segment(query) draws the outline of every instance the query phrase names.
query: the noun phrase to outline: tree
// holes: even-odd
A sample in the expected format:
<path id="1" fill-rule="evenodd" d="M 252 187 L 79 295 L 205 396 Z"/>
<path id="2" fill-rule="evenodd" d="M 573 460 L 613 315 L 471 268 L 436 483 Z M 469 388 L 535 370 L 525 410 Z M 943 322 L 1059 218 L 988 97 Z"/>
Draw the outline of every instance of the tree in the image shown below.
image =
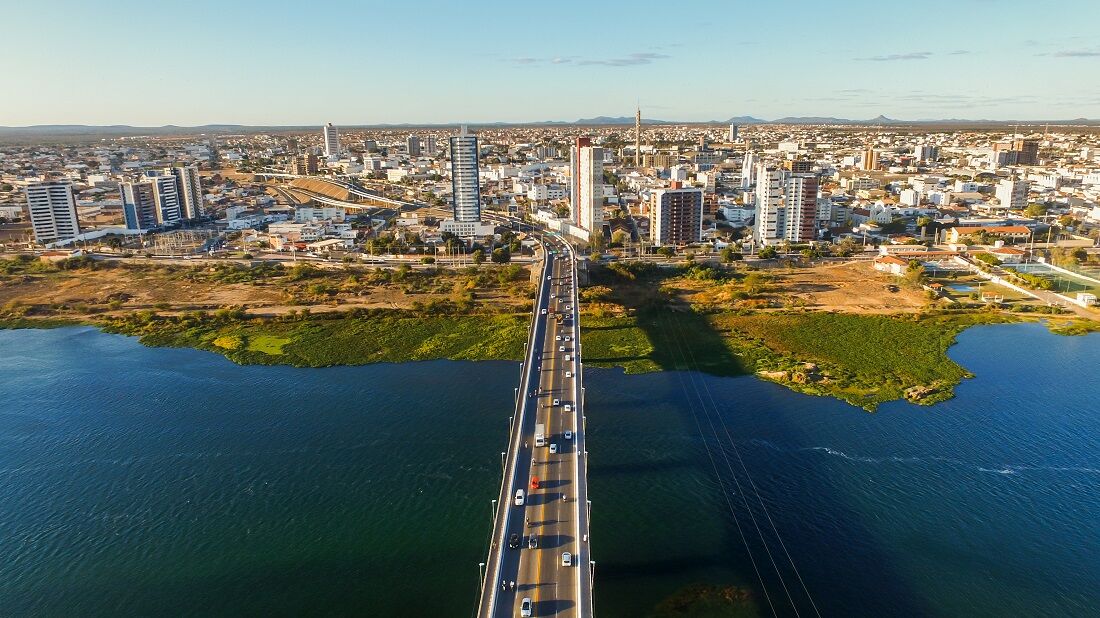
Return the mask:
<path id="1" fill-rule="evenodd" d="M 763 259 L 771 259 L 775 258 L 778 254 L 778 252 L 774 246 L 765 246 L 758 252 L 758 256 Z"/>
<path id="2" fill-rule="evenodd" d="M 675 251 L 672 247 L 666 246 L 662 246 L 657 249 L 656 253 L 667 258 L 671 258 L 675 255 Z"/>
<path id="3" fill-rule="evenodd" d="M 741 260 L 743 256 L 739 251 L 735 251 L 733 247 L 725 247 L 720 253 L 721 259 L 727 263 L 735 261 Z"/>
<path id="4" fill-rule="evenodd" d="M 484 263 L 485 259 L 485 253 L 483 249 L 479 248 L 473 251 L 472 256 L 473 261 L 475 265 L 480 265 Z"/>
<path id="5" fill-rule="evenodd" d="M 491 256 L 491 260 L 493 263 L 502 264 L 510 262 L 511 255 L 507 247 L 500 247 L 492 251 Z"/>
<path id="6" fill-rule="evenodd" d="M 1038 218 L 1044 216 L 1047 212 L 1047 207 L 1045 204 L 1037 203 L 1030 203 L 1024 210 L 1025 215 L 1031 218 Z"/>
<path id="7" fill-rule="evenodd" d="M 612 233 L 612 245 L 621 246 L 626 242 L 627 236 L 626 232 L 623 230 L 617 230 Z"/>
<path id="8" fill-rule="evenodd" d="M 916 285 L 922 284 L 925 275 L 923 264 L 918 260 L 910 260 L 908 264 L 905 276 L 906 281 Z"/>

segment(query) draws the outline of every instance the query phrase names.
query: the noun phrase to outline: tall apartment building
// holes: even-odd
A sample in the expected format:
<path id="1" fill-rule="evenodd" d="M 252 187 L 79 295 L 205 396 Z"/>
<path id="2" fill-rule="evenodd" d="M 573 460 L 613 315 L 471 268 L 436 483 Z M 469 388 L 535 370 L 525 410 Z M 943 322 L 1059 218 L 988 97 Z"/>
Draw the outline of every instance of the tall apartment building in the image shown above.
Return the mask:
<path id="1" fill-rule="evenodd" d="M 603 148 L 592 146 L 590 138 L 577 138 L 575 145 L 571 147 L 571 163 L 570 167 L 571 179 L 570 205 L 574 224 L 594 234 L 601 231 L 603 223 Z"/>
<path id="2" fill-rule="evenodd" d="M 450 149 L 453 203 L 453 214 L 455 222 L 479 222 L 481 210 L 478 161 L 479 148 L 477 135 L 469 134 L 465 125 L 462 125 L 459 135 L 450 137 Z"/>
<path id="3" fill-rule="evenodd" d="M 816 176 L 808 174 L 796 174 L 787 179 L 785 195 L 784 239 L 793 242 L 807 242 L 816 239 L 817 204 L 819 183 Z"/>
<path id="4" fill-rule="evenodd" d="M 871 147 L 866 147 L 863 153 L 862 160 L 863 169 L 869 171 L 874 171 L 879 169 L 878 157 L 876 151 Z"/>
<path id="5" fill-rule="evenodd" d="M 1012 179 L 1002 179 L 995 188 L 995 195 L 1000 202 L 1000 206 L 1015 210 L 1021 210 L 1027 207 L 1027 201 L 1029 189 L 1029 185 L 1028 181 L 1014 178 Z"/>
<path id="6" fill-rule="evenodd" d="M 751 187 L 755 179 L 754 178 L 756 159 L 755 154 L 747 151 L 743 158 L 743 161 L 740 185 L 742 189 L 747 189 Z"/>
<path id="7" fill-rule="evenodd" d="M 76 199 L 72 184 L 67 181 L 45 181 L 29 184 L 25 188 L 28 210 L 36 242 L 43 244 L 74 238 L 80 234 L 76 208 Z"/>
<path id="8" fill-rule="evenodd" d="M 121 183 L 120 192 L 127 229 L 144 230 L 179 223 L 184 217 L 185 206 L 181 186 L 178 182 L 177 176 L 170 172 L 148 172 L 140 180 Z"/>
<path id="9" fill-rule="evenodd" d="M 783 208 L 783 182 L 784 174 L 781 170 L 769 169 L 764 163 L 756 165 L 756 190 L 755 237 L 756 241 L 763 245 L 774 244 L 782 240 L 785 229 L 785 222 Z"/>
<path id="10" fill-rule="evenodd" d="M 327 158 L 337 158 L 341 155 L 341 150 L 338 132 L 337 128 L 331 123 L 327 123 L 323 128 L 323 133 L 324 153 Z"/>
<path id="11" fill-rule="evenodd" d="M 1012 149 L 1016 154 L 1016 165 L 1038 165 L 1039 161 L 1038 156 L 1039 144 L 1038 140 L 1032 139 L 1015 139 L 1012 143 Z"/>
<path id="12" fill-rule="evenodd" d="M 158 224 L 158 217 L 156 211 L 156 201 L 153 184 L 148 182 L 125 182 L 120 184 L 120 192 L 126 228 L 134 230 L 146 230 L 155 228 Z"/>
<path id="13" fill-rule="evenodd" d="M 419 137 L 415 135 L 409 135 L 406 140 L 406 144 L 408 155 L 411 157 L 419 157 L 421 153 L 421 142 Z"/>
<path id="14" fill-rule="evenodd" d="M 702 189 L 692 188 L 683 188 L 679 182 L 673 182 L 670 188 L 657 190 L 651 195 L 650 214 L 650 234 L 653 245 L 680 245 L 701 241 L 704 196 Z"/>
<path id="15" fill-rule="evenodd" d="M 203 199 L 202 189 L 197 166 L 175 166 L 165 169 L 165 173 L 172 175 L 176 180 L 178 190 L 181 202 L 181 216 L 185 219 L 194 219 L 205 215 L 205 205 Z"/>
<path id="16" fill-rule="evenodd" d="M 784 160 L 784 168 L 794 174 L 803 174 L 810 173 L 812 170 L 813 162 L 805 159 Z"/>
<path id="17" fill-rule="evenodd" d="M 927 161 L 934 161 L 939 158 L 940 150 L 938 146 L 930 145 L 920 145 L 915 147 L 914 152 L 914 156 L 917 160 L 922 162 Z"/>
<path id="18" fill-rule="evenodd" d="M 296 156 L 293 161 L 292 173 L 298 175 L 312 175 L 317 174 L 319 168 L 317 156 L 312 153 L 306 153 Z"/>
<path id="19" fill-rule="evenodd" d="M 433 135 L 427 135 L 425 142 L 425 154 L 434 157 L 437 153 L 437 138 Z"/>
<path id="20" fill-rule="evenodd" d="M 735 142 L 738 138 L 738 124 L 729 124 L 728 137 L 728 142 Z"/>

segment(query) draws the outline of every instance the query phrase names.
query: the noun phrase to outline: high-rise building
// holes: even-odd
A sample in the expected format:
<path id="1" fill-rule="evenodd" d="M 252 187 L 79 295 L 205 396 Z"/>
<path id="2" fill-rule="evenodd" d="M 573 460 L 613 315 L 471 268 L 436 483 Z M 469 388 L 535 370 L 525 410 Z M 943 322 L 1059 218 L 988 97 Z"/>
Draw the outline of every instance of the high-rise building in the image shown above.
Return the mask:
<path id="1" fill-rule="evenodd" d="M 872 147 L 868 146 L 864 151 L 862 161 L 863 169 L 869 171 L 878 170 L 879 166 L 878 157 L 876 152 Z"/>
<path id="2" fill-rule="evenodd" d="M 299 155 L 295 160 L 296 166 L 295 173 L 299 175 L 314 175 L 318 173 L 319 167 L 318 157 L 314 153 L 310 152 Z"/>
<path id="3" fill-rule="evenodd" d="M 169 173 L 151 171 L 146 173 L 145 181 L 153 184 L 154 192 L 155 213 L 158 225 L 170 225 L 178 223 L 183 217 L 183 206 L 180 187 L 175 176 Z"/>
<path id="4" fill-rule="evenodd" d="M 379 152 L 379 148 L 376 140 L 369 139 L 364 141 L 364 150 L 369 153 Z"/>
<path id="5" fill-rule="evenodd" d="M 184 219 L 195 219 L 205 215 L 205 208 L 198 169 L 194 166 L 175 166 L 165 169 L 165 173 L 175 177 L 181 204 L 181 214 Z"/>
<path id="6" fill-rule="evenodd" d="M 785 195 L 784 238 L 791 242 L 805 242 L 816 239 L 817 202 L 818 194 L 818 177 L 808 174 L 792 175 L 787 179 Z"/>
<path id="7" fill-rule="evenodd" d="M 421 142 L 419 137 L 415 135 L 409 135 L 406 140 L 406 144 L 408 155 L 411 157 L 418 157 L 421 153 Z"/>
<path id="8" fill-rule="evenodd" d="M 435 135 L 427 135 L 425 142 L 425 150 L 427 155 L 433 157 L 437 154 L 437 139 Z"/>
<path id="9" fill-rule="evenodd" d="M 570 202 L 573 221 L 577 226 L 594 234 L 601 232 L 603 223 L 603 149 L 591 145 L 590 138 L 577 138 L 575 145 L 571 149 L 571 183 Z"/>
<path id="10" fill-rule="evenodd" d="M 121 183 L 120 191 L 126 225 L 127 229 L 144 230 L 179 223 L 184 217 L 183 192 L 175 174 L 167 170 L 163 172 L 148 171 L 140 180 Z"/>
<path id="11" fill-rule="evenodd" d="M 44 244 L 74 238 L 80 234 L 76 208 L 76 199 L 72 184 L 67 181 L 46 181 L 29 184 L 24 188 L 32 227 L 37 243 Z"/>
<path id="12" fill-rule="evenodd" d="M 738 138 L 738 130 L 739 128 L 737 124 L 729 124 L 728 137 L 728 142 L 735 142 Z"/>
<path id="13" fill-rule="evenodd" d="M 338 158 L 341 153 L 341 147 L 337 128 L 331 123 L 327 123 L 323 128 L 324 155 L 328 158 Z"/>
<path id="14" fill-rule="evenodd" d="M 914 152 L 915 158 L 919 161 L 936 161 L 939 157 L 939 147 L 932 145 L 920 145 L 915 147 Z"/>
<path id="15" fill-rule="evenodd" d="M 1000 206 L 1015 210 L 1022 210 L 1026 208 L 1029 189 L 1030 189 L 1028 181 L 1015 178 L 1010 179 L 1002 179 L 995 188 L 995 195 L 1000 202 Z"/>
<path id="16" fill-rule="evenodd" d="M 813 162 L 805 159 L 793 159 L 784 161 L 784 168 L 794 174 L 803 174 L 810 173 L 812 170 Z"/>
<path id="17" fill-rule="evenodd" d="M 747 189 L 751 187 L 754 181 L 754 177 L 756 161 L 755 154 L 747 151 L 743 158 L 742 172 L 741 177 L 741 189 Z"/>
<path id="18" fill-rule="evenodd" d="M 152 183 L 146 182 L 125 182 L 120 184 L 120 192 L 126 227 L 133 230 L 147 230 L 157 227 L 156 200 Z"/>
<path id="19" fill-rule="evenodd" d="M 700 188 L 683 188 L 679 182 L 673 182 L 670 188 L 657 190 L 651 195 L 650 216 L 650 234 L 653 245 L 680 245 L 701 241 L 704 194 Z"/>
<path id="20" fill-rule="evenodd" d="M 774 244 L 782 239 L 785 229 L 782 186 L 783 174 L 782 170 L 770 169 L 763 163 L 757 165 L 755 173 L 755 194 L 756 198 L 755 229 L 755 240 L 763 245 Z"/>
<path id="21" fill-rule="evenodd" d="M 481 210 L 478 161 L 479 149 L 477 135 L 469 134 L 465 125 L 462 125 L 459 135 L 450 137 L 450 149 L 454 221 L 467 223 L 479 222 Z"/>
<path id="22" fill-rule="evenodd" d="M 1038 140 L 1032 139 L 1015 139 L 1012 143 L 1012 150 L 1016 152 L 1016 165 L 1039 165 L 1038 155 L 1039 145 Z"/>

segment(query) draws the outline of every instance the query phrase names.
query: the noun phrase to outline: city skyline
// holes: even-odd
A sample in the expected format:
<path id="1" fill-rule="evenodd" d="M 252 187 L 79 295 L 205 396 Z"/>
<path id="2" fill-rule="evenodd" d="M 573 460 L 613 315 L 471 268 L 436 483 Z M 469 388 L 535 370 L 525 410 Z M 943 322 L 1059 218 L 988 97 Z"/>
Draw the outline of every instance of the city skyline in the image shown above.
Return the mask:
<path id="1" fill-rule="evenodd" d="M 293 126 L 315 124 L 321 117 L 339 126 L 409 123 L 435 124 L 533 122 L 607 116 L 629 116 L 640 103 L 644 117 L 693 122 L 752 116 L 769 120 L 786 116 L 821 116 L 847 118 L 1038 120 L 1100 118 L 1100 87 L 1086 77 L 1100 68 L 1100 48 L 1089 34 L 1100 8 L 1079 0 L 1059 3 L 1057 26 L 1038 28 L 1024 2 L 932 2 L 919 12 L 856 0 L 830 12 L 805 1 L 786 3 L 783 13 L 762 5 L 696 3 L 677 16 L 661 5 L 559 3 L 553 12 L 520 4 L 475 10 L 440 2 L 414 7 L 387 4 L 364 8 L 342 1 L 316 6 L 197 3 L 189 13 L 129 1 L 101 7 L 60 0 L 6 9 L 7 31 L 0 48 L 9 57 L 23 57 L 33 48 L 36 60 L 4 68 L 9 91 L 23 94 L 0 103 L 0 126 L 66 124 L 155 126 L 221 124 Z M 116 36 L 110 26 L 139 18 L 158 22 L 156 33 Z M 171 73 L 144 71 L 132 61 L 155 57 L 174 66 Z M 468 30 L 493 35 L 473 37 L 456 52 L 450 32 Z M 813 14 L 811 37 L 793 29 L 801 14 Z M 124 91 L 107 87 L 124 75 L 135 86 Z M 949 15 L 935 24 L 917 26 L 924 15 Z M 41 42 L 42 23 L 50 24 L 48 46 Z M 336 17 L 344 30 L 330 31 L 328 22 Z M 325 91 L 339 83 L 338 97 Z M 532 35 L 534 23 L 546 36 Z M 455 93 L 443 99 L 430 93 Z"/>

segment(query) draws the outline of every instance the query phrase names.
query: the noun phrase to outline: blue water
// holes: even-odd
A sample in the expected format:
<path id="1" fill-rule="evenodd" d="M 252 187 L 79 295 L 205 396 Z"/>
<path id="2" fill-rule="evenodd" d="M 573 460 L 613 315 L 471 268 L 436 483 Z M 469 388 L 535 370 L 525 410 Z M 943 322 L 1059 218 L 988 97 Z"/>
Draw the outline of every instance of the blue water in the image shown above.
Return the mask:
<path id="1" fill-rule="evenodd" d="M 431 362 L 346 368 L 239 367 L 211 353 L 142 347 L 133 340 L 83 328 L 46 331 L 0 331 L 0 615 L 275 615 L 470 616 L 475 600 L 477 564 L 483 557 L 518 367 L 512 363 Z M 1100 398 L 1100 335 L 1057 337 L 1038 324 L 978 327 L 963 333 L 950 355 L 978 377 L 959 386 L 956 399 L 928 408 L 893 402 L 871 415 L 835 400 L 800 395 L 754 378 L 719 378 L 680 372 L 627 377 L 617 370 L 587 370 L 596 607 L 599 616 L 641 616 L 685 586 L 699 582 L 746 587 L 761 613 L 814 615 L 811 603 L 825 616 L 1100 616 Z"/>

